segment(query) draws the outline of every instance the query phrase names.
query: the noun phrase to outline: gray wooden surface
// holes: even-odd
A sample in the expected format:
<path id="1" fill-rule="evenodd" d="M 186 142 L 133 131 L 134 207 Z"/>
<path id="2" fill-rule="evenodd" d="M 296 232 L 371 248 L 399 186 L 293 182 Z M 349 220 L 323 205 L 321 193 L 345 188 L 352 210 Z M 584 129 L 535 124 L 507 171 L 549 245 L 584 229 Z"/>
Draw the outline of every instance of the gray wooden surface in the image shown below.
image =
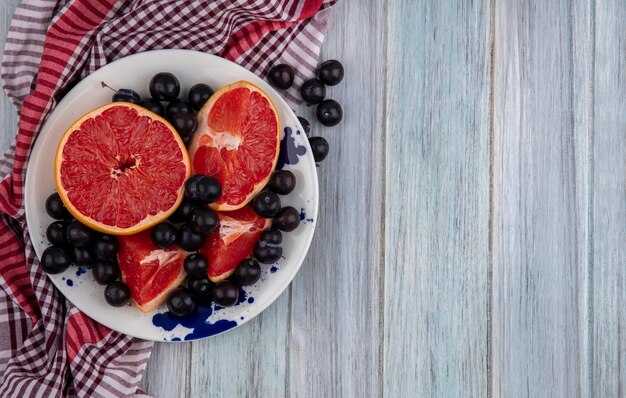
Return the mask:
<path id="1" fill-rule="evenodd" d="M 253 321 L 222 336 L 188 344 L 156 344 L 142 385 L 155 397 L 364 397 L 446 397 L 450 396 L 537 397 L 626 397 L 626 90 L 626 2 L 622 0 L 481 1 L 342 0 L 335 7 L 321 57 L 342 59 L 346 67 L 346 80 L 328 92 L 344 105 L 345 120 L 338 128 L 325 128 L 313 122 L 314 133 L 328 138 L 332 152 L 319 170 L 321 199 L 320 217 L 311 252 L 291 287 L 271 307 Z M 8 148 L 18 120 L 6 96 L 0 96 L 0 148 Z M 0 42 L 4 41 L 10 16 L 18 0 L 5 0 L 0 7 Z M 312 109 L 302 108 L 300 114 L 313 120 Z"/>
<path id="2" fill-rule="evenodd" d="M 491 332 L 493 392 L 496 396 L 589 396 L 589 272 L 588 224 L 590 127 L 592 48 L 591 3 L 561 1 L 496 3 L 495 13 L 493 134 L 492 255 L 492 325 Z"/>
<path id="3" fill-rule="evenodd" d="M 488 383 L 488 350 L 487 329 L 488 309 L 489 143 L 490 5 L 486 2 L 460 2 L 453 7 L 437 1 L 416 2 L 407 0 L 388 3 L 389 37 L 387 41 L 386 142 L 386 166 L 384 300 L 383 373 L 385 396 L 395 397 L 486 396 Z"/>

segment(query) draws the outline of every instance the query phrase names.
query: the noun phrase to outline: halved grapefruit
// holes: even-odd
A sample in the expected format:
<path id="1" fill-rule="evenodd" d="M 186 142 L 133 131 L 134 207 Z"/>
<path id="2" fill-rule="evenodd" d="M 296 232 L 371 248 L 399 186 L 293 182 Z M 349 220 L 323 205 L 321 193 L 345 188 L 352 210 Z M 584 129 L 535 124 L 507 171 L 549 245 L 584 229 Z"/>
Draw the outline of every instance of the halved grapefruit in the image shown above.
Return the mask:
<path id="1" fill-rule="evenodd" d="M 198 128 L 194 134 L 189 149 L 194 174 L 203 174 L 215 177 L 221 183 L 222 193 L 219 199 L 211 205 L 215 210 L 228 211 L 235 210 L 243 207 L 266 185 L 277 162 L 279 151 L 279 120 L 275 109 L 270 99 L 261 89 L 245 80 L 223 87 L 212 96 L 198 113 Z"/>
<path id="2" fill-rule="evenodd" d="M 55 182 L 62 201 L 73 216 L 81 222 L 96 230 L 110 234 L 125 235 L 137 233 L 165 219 L 173 213 L 183 198 L 184 183 L 190 174 L 190 163 L 184 144 L 174 128 L 163 118 L 139 106 L 130 103 L 116 102 L 98 108 L 81 117 L 65 132 L 58 146 L 55 162 Z"/>
<path id="3" fill-rule="evenodd" d="M 130 288 L 132 300 L 141 311 L 147 312 L 155 308 L 167 299 L 169 292 L 178 287 L 183 281 L 186 275 L 183 265 L 187 252 L 175 246 L 165 249 L 159 248 L 152 242 L 149 231 L 144 231 L 134 235 L 119 237 L 120 249 L 117 257 L 123 280 Z"/>
<path id="4" fill-rule="evenodd" d="M 271 220 L 260 217 L 251 208 L 247 206 L 237 210 L 226 212 L 218 212 L 219 224 L 218 228 L 208 236 L 203 247 L 199 250 L 209 261 L 208 277 L 211 281 L 218 282 L 227 278 L 232 274 L 239 262 L 250 256 L 255 244 L 259 239 L 262 231 L 271 226 Z"/>

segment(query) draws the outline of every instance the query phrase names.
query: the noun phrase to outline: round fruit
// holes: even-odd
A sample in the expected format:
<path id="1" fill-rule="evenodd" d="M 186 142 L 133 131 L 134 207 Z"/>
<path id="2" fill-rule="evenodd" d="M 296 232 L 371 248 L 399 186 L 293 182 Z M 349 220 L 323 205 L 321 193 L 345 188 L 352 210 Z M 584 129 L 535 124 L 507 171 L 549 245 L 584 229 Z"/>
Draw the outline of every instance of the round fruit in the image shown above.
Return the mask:
<path id="1" fill-rule="evenodd" d="M 308 139 L 311 147 L 313 156 L 316 162 L 320 162 L 324 160 L 327 156 L 329 152 L 329 145 L 326 139 L 322 137 L 312 137 Z"/>
<path id="2" fill-rule="evenodd" d="M 342 64 L 337 60 L 328 60 L 323 62 L 318 69 L 318 77 L 325 85 L 333 86 L 341 82 L 344 76 L 344 69 Z"/>
<path id="3" fill-rule="evenodd" d="M 249 207 L 247 206 L 236 211 L 224 212 L 218 212 L 219 223 L 218 227 L 212 234 L 208 235 L 206 242 L 199 251 L 208 259 L 210 259 L 208 275 L 212 282 L 218 282 L 225 279 L 231 275 L 239 262 L 248 257 L 252 252 L 254 245 L 258 241 L 262 231 L 271 225 L 271 220 L 260 217 Z"/>
<path id="4" fill-rule="evenodd" d="M 261 275 L 261 269 L 259 264 L 256 260 L 252 259 L 245 259 L 240 262 L 235 270 L 234 274 L 237 280 L 240 284 L 244 286 L 253 284 L 258 281 Z"/>
<path id="5" fill-rule="evenodd" d="M 199 277 L 206 275 L 208 270 L 208 262 L 205 256 L 199 253 L 194 253 L 187 256 L 184 261 L 184 268 L 187 273 L 192 276 Z"/>
<path id="6" fill-rule="evenodd" d="M 179 113 L 171 119 L 171 123 L 180 135 L 185 137 L 190 135 L 194 132 L 197 127 L 197 119 L 193 113 Z"/>
<path id="7" fill-rule="evenodd" d="M 99 259 L 115 259 L 116 255 L 119 250 L 119 243 L 118 239 L 114 236 L 105 234 L 100 236 L 96 237 L 93 247 L 96 255 Z"/>
<path id="8" fill-rule="evenodd" d="M 77 221 L 72 221 L 67 225 L 65 233 L 67 243 L 76 246 L 84 246 L 92 242 L 94 235 L 93 230 L 84 225 Z"/>
<path id="9" fill-rule="evenodd" d="M 201 234 L 208 234 L 214 232 L 218 225 L 218 219 L 217 215 L 213 209 L 207 208 L 199 208 L 192 211 L 190 223 L 191 226 L 194 231 Z"/>
<path id="10" fill-rule="evenodd" d="M 117 280 L 120 275 L 120 271 L 117 262 L 114 260 L 106 260 L 102 259 L 97 261 L 92 271 L 94 279 L 98 283 L 102 285 L 106 285 Z"/>
<path id="11" fill-rule="evenodd" d="M 167 305 L 168 309 L 172 315 L 179 316 L 183 316 L 191 314 L 195 309 L 195 304 L 191 295 L 185 288 L 181 287 L 174 290 L 170 295 L 167 301 Z"/>
<path id="12" fill-rule="evenodd" d="M 324 100 L 326 93 L 326 87 L 320 80 L 316 79 L 312 79 L 303 83 L 300 90 L 301 96 L 304 101 L 308 104 L 317 104 Z"/>
<path id="13" fill-rule="evenodd" d="M 59 220 L 72 218 L 70 213 L 65 206 L 58 193 L 53 193 L 46 199 L 45 206 L 46 211 L 49 216 L 53 218 Z"/>
<path id="14" fill-rule="evenodd" d="M 153 76 L 149 85 L 149 89 L 152 97 L 157 100 L 162 101 L 172 101 L 176 99 L 180 91 L 180 84 L 177 78 L 172 73 L 162 72 Z"/>
<path id="15" fill-rule="evenodd" d="M 132 300 L 141 311 L 147 312 L 157 307 L 166 300 L 170 292 L 178 287 L 184 281 L 186 274 L 183 268 L 183 262 L 188 253 L 175 246 L 165 249 L 159 248 L 152 242 L 149 231 L 143 231 L 134 235 L 120 237 L 120 248 L 117 258 L 123 279 L 130 289 Z"/>
<path id="16" fill-rule="evenodd" d="M 283 250 L 280 245 L 269 244 L 263 241 L 258 241 L 255 245 L 253 253 L 256 259 L 261 262 L 266 264 L 270 264 L 274 263 L 279 260 L 282 255 Z"/>
<path id="17" fill-rule="evenodd" d="M 55 163 L 55 181 L 61 198 L 71 214 L 84 224 L 101 232 L 117 235 L 134 234 L 166 219 L 176 208 L 182 199 L 184 182 L 189 175 L 190 167 L 187 152 L 178 134 L 170 124 L 158 116 L 137 105 L 113 103 L 94 110 L 82 117 L 69 128 L 62 138 L 57 151 Z"/>
<path id="18" fill-rule="evenodd" d="M 42 268 L 46 273 L 51 274 L 56 274 L 60 273 L 64 271 L 69 267 L 70 263 L 70 257 L 68 253 L 65 249 L 58 247 L 52 246 L 45 249 L 42 255 L 41 260 L 41 264 Z"/>
<path id="19" fill-rule="evenodd" d="M 280 64 L 271 68 L 268 73 L 267 78 L 271 85 L 277 88 L 282 89 L 287 89 L 291 87 L 293 83 L 294 79 L 294 72 L 292 67 L 286 64 Z"/>
<path id="20" fill-rule="evenodd" d="M 307 136 L 310 134 L 311 128 L 310 122 L 306 119 L 302 117 L 299 116 L 297 117 L 304 130 L 304 131 Z"/>
<path id="21" fill-rule="evenodd" d="M 280 133 L 278 117 L 275 109 L 268 96 L 257 87 L 248 82 L 242 81 L 221 88 L 207 102 L 198 114 L 198 128 L 194 134 L 189 149 L 194 173 L 215 177 L 221 186 L 222 195 L 210 206 L 216 210 L 229 211 L 239 209 L 251 201 L 254 196 L 263 189 L 276 165 L 279 153 L 279 137 Z"/>
<path id="22" fill-rule="evenodd" d="M 96 262 L 97 258 L 94 252 L 90 247 L 86 246 L 82 247 L 77 246 L 70 249 L 71 251 L 71 259 L 73 264 L 81 266 L 86 265 L 91 265 Z"/>
<path id="23" fill-rule="evenodd" d="M 220 197 L 222 190 L 220 183 L 214 178 L 199 174 L 196 174 L 189 178 L 185 184 L 185 192 L 190 199 L 197 202 L 207 204 L 213 203 Z"/>
<path id="24" fill-rule="evenodd" d="M 144 100 L 140 102 L 140 105 L 150 111 L 162 117 L 164 117 L 165 113 L 165 109 L 161 102 L 151 98 L 147 99 L 144 99 Z"/>
<path id="25" fill-rule="evenodd" d="M 191 87 L 188 94 L 188 102 L 194 110 L 199 111 L 209 98 L 214 94 L 214 90 L 206 84 L 198 83 Z"/>
<path id="26" fill-rule="evenodd" d="M 219 283 L 214 287 L 213 296 L 216 303 L 224 307 L 228 307 L 232 306 L 237 303 L 239 295 L 239 288 L 231 282 L 226 280 Z"/>
<path id="27" fill-rule="evenodd" d="M 296 179 L 294 173 L 288 170 L 275 170 L 269 180 L 269 186 L 272 191 L 278 194 L 285 195 L 289 194 L 295 189 L 296 183 Z"/>
<path id="28" fill-rule="evenodd" d="M 66 228 L 66 222 L 60 221 L 55 221 L 50 224 L 47 228 L 46 233 L 46 237 L 49 242 L 54 245 L 63 246 L 67 245 L 65 232 Z"/>
<path id="29" fill-rule="evenodd" d="M 114 281 L 106 286 L 104 293 L 105 299 L 108 304 L 115 307 L 121 307 L 128 304 L 129 300 L 131 296 L 129 287 L 124 283 L 120 281 Z"/>
<path id="30" fill-rule="evenodd" d="M 188 279 L 188 288 L 191 293 L 198 301 L 206 303 L 210 301 L 212 297 L 214 285 L 207 277 L 205 273 L 205 275 L 198 277 L 190 276 Z"/>
<path id="31" fill-rule="evenodd" d="M 289 206 L 281 209 L 278 215 L 275 219 L 275 224 L 281 231 L 290 232 L 294 230 L 299 226 L 300 220 L 300 214 L 294 207 Z"/>
<path id="32" fill-rule="evenodd" d="M 190 220 L 192 210 L 196 208 L 196 207 L 192 201 L 186 197 L 185 197 L 179 206 L 169 219 L 173 223 L 180 223 L 185 222 Z"/>
<path id="33" fill-rule="evenodd" d="M 151 232 L 151 238 L 153 243 L 157 246 L 161 248 L 166 248 L 171 246 L 175 244 L 177 239 L 177 231 L 175 227 L 169 223 L 165 222 L 155 225 Z"/>
<path id="34" fill-rule="evenodd" d="M 171 121 L 176 116 L 182 113 L 189 113 L 193 114 L 192 108 L 186 102 L 179 99 L 176 99 L 167 105 L 165 113 L 167 120 Z"/>
<path id="35" fill-rule="evenodd" d="M 195 232 L 192 228 L 190 224 L 184 224 L 178 232 L 178 245 L 184 250 L 190 252 L 196 251 L 201 248 L 205 241 L 205 237 L 203 234 Z"/>
<path id="36" fill-rule="evenodd" d="M 142 101 L 138 93 L 131 89 L 122 88 L 116 91 L 116 92 L 112 97 L 112 102 L 127 102 L 135 104 L 138 104 Z"/>
<path id="37" fill-rule="evenodd" d="M 316 113 L 317 118 L 323 125 L 328 126 L 334 126 L 340 123 L 343 117 L 343 113 L 342 109 L 340 105 L 337 101 L 329 99 L 323 101 L 317 106 Z"/>
<path id="38" fill-rule="evenodd" d="M 282 242 L 282 233 L 276 228 L 270 228 L 272 229 L 267 229 L 263 231 L 260 237 L 260 241 L 270 245 L 280 245 Z"/>
<path id="39" fill-rule="evenodd" d="M 277 194 L 271 191 L 265 190 L 258 194 L 252 202 L 252 206 L 255 211 L 259 216 L 267 218 L 272 218 L 277 214 L 281 207 L 281 203 L 280 199 Z"/>

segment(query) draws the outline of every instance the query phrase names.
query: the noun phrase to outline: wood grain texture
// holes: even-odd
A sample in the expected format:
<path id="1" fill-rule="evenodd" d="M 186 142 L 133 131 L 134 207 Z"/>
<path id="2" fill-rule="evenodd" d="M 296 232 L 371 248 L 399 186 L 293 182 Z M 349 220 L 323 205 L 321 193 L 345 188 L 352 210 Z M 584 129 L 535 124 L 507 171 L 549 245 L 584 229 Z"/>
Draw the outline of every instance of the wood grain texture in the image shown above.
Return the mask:
<path id="1" fill-rule="evenodd" d="M 489 157 L 489 108 L 490 14 L 489 2 L 446 2 L 393 0 L 389 2 L 388 75 L 386 138 L 386 206 L 384 354 L 384 396 L 389 397 L 454 397 L 487 395 L 488 279 Z"/>
<path id="2" fill-rule="evenodd" d="M 190 359 L 191 355 L 192 345 L 187 343 L 173 344 L 159 343 L 155 343 L 153 349 L 151 356 L 142 379 L 141 388 L 155 398 L 189 397 L 190 383 L 191 364 Z"/>
<path id="3" fill-rule="evenodd" d="M 3 90 L 0 94 L 0 155 L 6 151 L 16 136 L 18 120 L 16 110 L 7 95 Z M 2 49 L 1 57 L 3 52 L 4 46 L 10 23 L 14 11 L 21 0 L 4 0 L 0 6 L 0 49 Z"/>
<path id="4" fill-rule="evenodd" d="M 190 366 L 190 389 L 186 397 L 285 397 L 286 365 L 286 344 L 289 294 L 286 290 L 272 305 L 261 314 L 246 324 L 225 334 L 201 341 L 193 342 Z"/>
<path id="5" fill-rule="evenodd" d="M 593 138 L 593 190 L 592 197 L 593 241 L 592 296 L 591 365 L 594 397 L 626 397 L 626 176 L 626 64 L 626 2 L 618 0 L 598 0 L 595 7 L 595 26 Z"/>
<path id="6" fill-rule="evenodd" d="M 565 1 L 497 1 L 495 12 L 493 168 L 492 337 L 492 394 L 499 397 L 573 397 L 589 395 L 588 318 L 588 264 L 589 156 L 591 60 L 591 3 Z"/>
<path id="7" fill-rule="evenodd" d="M 382 36 L 385 31 L 382 1 L 376 0 L 362 1 L 340 1 L 334 7 L 320 60 L 337 58 L 345 65 L 345 78 L 339 85 L 327 88 L 327 97 L 342 103 L 345 118 L 337 127 L 327 128 L 315 121 L 314 108 L 302 109 L 301 115 L 312 122 L 312 135 L 324 136 L 330 143 L 330 155 L 318 168 L 320 199 L 320 208 L 316 231 L 310 251 L 292 286 L 291 327 L 289 344 L 288 395 L 295 397 L 376 397 L 382 394 L 379 369 L 381 350 L 381 253 L 383 234 L 381 227 L 384 149 L 383 139 L 384 49 Z"/>

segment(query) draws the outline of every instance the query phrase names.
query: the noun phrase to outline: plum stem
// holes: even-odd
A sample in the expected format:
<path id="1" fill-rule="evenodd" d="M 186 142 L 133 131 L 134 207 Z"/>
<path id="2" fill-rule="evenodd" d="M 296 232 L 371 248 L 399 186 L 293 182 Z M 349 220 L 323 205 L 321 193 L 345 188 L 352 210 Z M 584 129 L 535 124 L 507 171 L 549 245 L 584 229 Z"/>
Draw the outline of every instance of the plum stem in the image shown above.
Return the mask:
<path id="1" fill-rule="evenodd" d="M 117 90 L 116 90 L 108 85 L 103 81 L 100 82 L 100 83 L 103 88 L 108 88 L 114 92 L 117 93 Z"/>

